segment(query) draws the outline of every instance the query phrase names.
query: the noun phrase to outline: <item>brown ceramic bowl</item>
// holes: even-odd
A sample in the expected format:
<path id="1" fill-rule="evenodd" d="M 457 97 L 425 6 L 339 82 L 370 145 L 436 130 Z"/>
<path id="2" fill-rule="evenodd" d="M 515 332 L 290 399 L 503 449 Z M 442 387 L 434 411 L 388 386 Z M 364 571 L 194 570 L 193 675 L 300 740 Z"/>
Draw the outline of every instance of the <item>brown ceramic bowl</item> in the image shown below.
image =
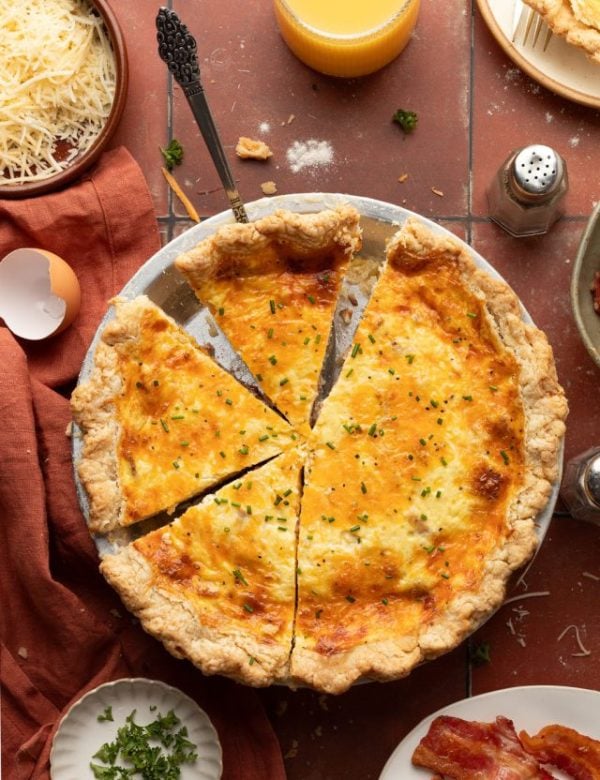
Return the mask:
<path id="1" fill-rule="evenodd" d="M 116 67 L 116 89 L 112 107 L 106 122 L 95 141 L 85 153 L 76 156 L 65 170 L 42 180 L 29 183 L 10 185 L 1 183 L 4 179 L 0 178 L 0 198 L 20 199 L 42 195 L 61 188 L 75 180 L 97 160 L 116 130 L 125 105 L 128 85 L 128 66 L 126 48 L 124 38 L 116 17 L 106 0 L 88 0 L 91 7 L 97 11 L 103 20 L 114 52 Z"/>
<path id="2" fill-rule="evenodd" d="M 595 363 L 600 367 L 600 315 L 594 311 L 591 289 L 595 275 L 600 269 L 600 204 L 598 204 L 592 213 L 580 242 L 571 278 L 571 299 L 574 316 L 583 342 Z"/>

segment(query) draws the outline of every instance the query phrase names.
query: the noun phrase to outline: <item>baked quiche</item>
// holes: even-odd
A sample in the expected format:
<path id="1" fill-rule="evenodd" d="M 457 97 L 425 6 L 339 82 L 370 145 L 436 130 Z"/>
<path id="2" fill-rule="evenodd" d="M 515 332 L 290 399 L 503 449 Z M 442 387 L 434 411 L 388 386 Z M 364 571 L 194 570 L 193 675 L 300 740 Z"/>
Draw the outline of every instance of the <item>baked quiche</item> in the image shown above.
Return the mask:
<path id="1" fill-rule="evenodd" d="M 324 403 L 314 431 L 314 446 L 307 465 L 300 523 L 298 558 L 298 604 L 291 669 L 292 679 L 337 694 L 360 677 L 387 679 L 403 676 L 418 663 L 453 648 L 501 603 L 508 575 L 530 557 L 536 545 L 534 520 L 548 500 L 567 408 L 556 378 L 550 346 L 539 330 L 523 323 L 517 299 L 507 286 L 479 270 L 456 241 L 435 236 L 411 219 L 389 245 L 387 263 L 375 287 L 336 385 Z"/>
<path id="2" fill-rule="evenodd" d="M 288 678 L 295 602 L 295 552 L 302 458 L 296 450 L 290 450 L 207 497 L 170 524 L 138 539 L 116 554 L 105 557 L 100 569 L 148 632 L 158 637 L 175 656 L 188 658 L 208 674 L 224 674 L 251 685 L 265 685 Z"/>
<path id="3" fill-rule="evenodd" d="M 600 0 L 524 0 L 527 4 L 539 13 L 554 33 L 566 39 L 568 43 L 583 49 L 592 61 L 600 64 Z"/>
<path id="4" fill-rule="evenodd" d="M 253 223 L 227 225 L 189 251 L 176 259 L 175 265 L 184 275 L 201 301 L 209 307 L 218 324 L 253 373 L 261 387 L 294 426 L 306 431 L 319 387 L 319 380 L 341 282 L 349 257 L 360 248 L 359 213 L 349 205 L 313 214 L 298 214 L 281 210 Z"/>
<path id="5" fill-rule="evenodd" d="M 130 524 L 202 493 L 204 497 L 169 523 L 148 532 L 139 528 L 136 540 L 104 557 L 101 570 L 145 628 L 177 656 L 188 658 L 204 672 L 224 674 L 254 686 L 280 682 L 340 694 L 359 679 L 388 680 L 402 677 L 418 664 L 453 648 L 501 604 L 510 573 L 526 562 L 536 548 L 535 519 L 548 500 L 557 472 L 567 407 L 545 335 L 524 321 L 518 300 L 507 285 L 479 269 L 461 243 L 410 218 L 388 244 L 385 262 L 333 387 L 327 395 L 319 380 L 344 266 L 361 241 L 356 211 L 344 207 L 314 215 L 277 214 L 253 224 L 228 226 L 176 262 L 290 424 L 219 367 L 182 329 L 146 298 L 116 302 L 116 316 L 105 329 L 95 355 L 92 376 L 75 391 L 72 408 L 85 436 L 79 473 L 91 499 L 90 528 L 97 533 Z M 309 428 L 314 399 L 317 422 Z"/>
<path id="6" fill-rule="evenodd" d="M 119 526 L 126 526 L 165 510 L 210 488 L 220 481 L 275 455 L 292 442 L 293 431 L 286 422 L 213 361 L 186 332 L 144 295 L 133 300 L 115 299 L 116 315 L 105 328 L 95 353 L 91 377 L 76 388 L 72 397 L 73 416 L 83 432 L 83 453 L 77 470 L 89 498 L 89 526 L 92 531 L 105 533 Z"/>

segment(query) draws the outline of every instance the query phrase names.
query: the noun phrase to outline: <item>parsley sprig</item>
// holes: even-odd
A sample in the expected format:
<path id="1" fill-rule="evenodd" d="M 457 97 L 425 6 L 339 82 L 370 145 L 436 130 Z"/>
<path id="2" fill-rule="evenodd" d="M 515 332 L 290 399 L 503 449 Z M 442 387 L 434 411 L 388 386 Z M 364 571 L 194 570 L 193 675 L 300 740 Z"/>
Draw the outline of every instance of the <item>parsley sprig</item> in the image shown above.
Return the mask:
<path id="1" fill-rule="evenodd" d="M 135 709 L 127 716 L 125 724 L 118 729 L 115 740 L 102 745 L 92 757 L 103 763 L 89 762 L 95 778 L 102 780 L 121 780 L 137 776 L 145 780 L 178 780 L 181 776 L 180 765 L 194 763 L 198 757 L 195 745 L 188 738 L 187 729 L 171 709 L 165 716 L 159 713 L 155 720 L 144 726 L 135 723 Z"/>

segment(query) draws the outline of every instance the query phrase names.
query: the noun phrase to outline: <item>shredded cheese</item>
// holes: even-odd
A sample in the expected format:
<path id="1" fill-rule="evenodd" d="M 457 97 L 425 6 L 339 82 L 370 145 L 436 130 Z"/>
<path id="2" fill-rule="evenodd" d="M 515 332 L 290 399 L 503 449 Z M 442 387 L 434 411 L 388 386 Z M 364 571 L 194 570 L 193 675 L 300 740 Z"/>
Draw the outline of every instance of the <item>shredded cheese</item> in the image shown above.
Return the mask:
<path id="1" fill-rule="evenodd" d="M 84 0 L 0 0 L 0 61 L 2 65 L 2 80 L 0 88 L 0 173 L 5 184 L 26 183 L 45 179 L 65 169 L 74 157 L 90 148 L 107 120 L 114 99 L 116 76 L 115 58 L 102 20 Z"/>
<path id="2" fill-rule="evenodd" d="M 575 637 L 576 642 L 581 652 L 571 653 L 571 656 L 576 657 L 586 657 L 591 655 L 591 651 L 586 648 L 583 644 L 580 635 L 578 626 L 574 624 L 570 624 L 562 631 L 557 640 L 559 642 L 563 639 L 567 632 L 573 629 Z"/>
<path id="3" fill-rule="evenodd" d="M 550 591 L 542 591 L 538 592 L 527 593 L 515 596 L 505 600 L 503 606 L 513 602 L 520 601 L 524 599 L 536 597 L 542 597 L 550 595 Z"/>

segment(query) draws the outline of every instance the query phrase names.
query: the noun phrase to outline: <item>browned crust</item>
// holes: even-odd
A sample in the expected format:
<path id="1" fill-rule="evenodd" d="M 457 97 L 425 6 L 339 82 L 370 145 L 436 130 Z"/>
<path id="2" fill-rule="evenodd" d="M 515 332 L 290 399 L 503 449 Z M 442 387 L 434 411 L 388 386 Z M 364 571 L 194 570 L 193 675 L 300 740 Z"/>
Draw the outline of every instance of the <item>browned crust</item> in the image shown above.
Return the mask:
<path id="1" fill-rule="evenodd" d="M 154 586 L 151 567 L 145 557 L 130 545 L 118 554 L 107 556 L 101 563 L 100 570 L 107 580 L 120 595 L 126 607 L 139 618 L 144 629 L 162 642 L 170 653 L 178 658 L 187 658 L 207 675 L 220 674 L 228 676 L 242 683 L 258 687 L 268 685 L 286 677 L 290 649 L 274 642 L 268 644 L 249 634 L 234 634 L 209 628 L 200 622 L 190 603 L 178 596 L 172 595 L 165 589 Z"/>
<path id="2" fill-rule="evenodd" d="M 583 13 L 579 14 L 580 18 L 575 14 L 570 0 L 524 0 L 527 4 L 539 13 L 554 33 L 566 39 L 568 43 L 583 49 L 592 61 L 600 64 L 600 30 L 593 26 L 585 23 Z"/>
<path id="3" fill-rule="evenodd" d="M 525 470 L 524 485 L 509 507 L 506 517 L 510 531 L 507 540 L 485 563 L 482 583 L 478 592 L 457 594 L 444 613 L 432 623 L 424 626 L 418 636 L 391 638 L 384 642 L 367 643 L 348 652 L 327 658 L 311 650 L 294 649 L 292 663 L 294 679 L 330 693 L 341 693 L 361 677 L 379 680 L 395 679 L 407 675 L 418 663 L 445 653 L 457 645 L 502 603 L 510 574 L 529 560 L 537 545 L 535 518 L 548 502 L 553 483 L 558 479 L 559 455 L 567 412 L 567 402 L 557 379 L 552 351 L 544 334 L 535 327 L 524 322 L 518 299 L 508 286 L 479 269 L 461 244 L 451 238 L 434 234 L 416 219 L 410 219 L 390 241 L 387 251 L 388 262 L 407 267 L 416 267 L 425 262 L 453 262 L 459 267 L 465 286 L 483 301 L 493 330 L 504 345 L 515 357 L 519 366 L 521 395 L 525 416 Z"/>
<path id="4" fill-rule="evenodd" d="M 344 205 L 337 208 L 316 213 L 302 214 L 281 210 L 252 223 L 227 225 L 189 251 L 176 258 L 175 264 L 195 290 L 208 280 L 234 271 L 238 273 L 269 270 L 288 257 L 310 269 L 335 253 L 348 257 L 359 250 L 361 245 L 361 235 L 358 212 L 352 206 Z"/>

